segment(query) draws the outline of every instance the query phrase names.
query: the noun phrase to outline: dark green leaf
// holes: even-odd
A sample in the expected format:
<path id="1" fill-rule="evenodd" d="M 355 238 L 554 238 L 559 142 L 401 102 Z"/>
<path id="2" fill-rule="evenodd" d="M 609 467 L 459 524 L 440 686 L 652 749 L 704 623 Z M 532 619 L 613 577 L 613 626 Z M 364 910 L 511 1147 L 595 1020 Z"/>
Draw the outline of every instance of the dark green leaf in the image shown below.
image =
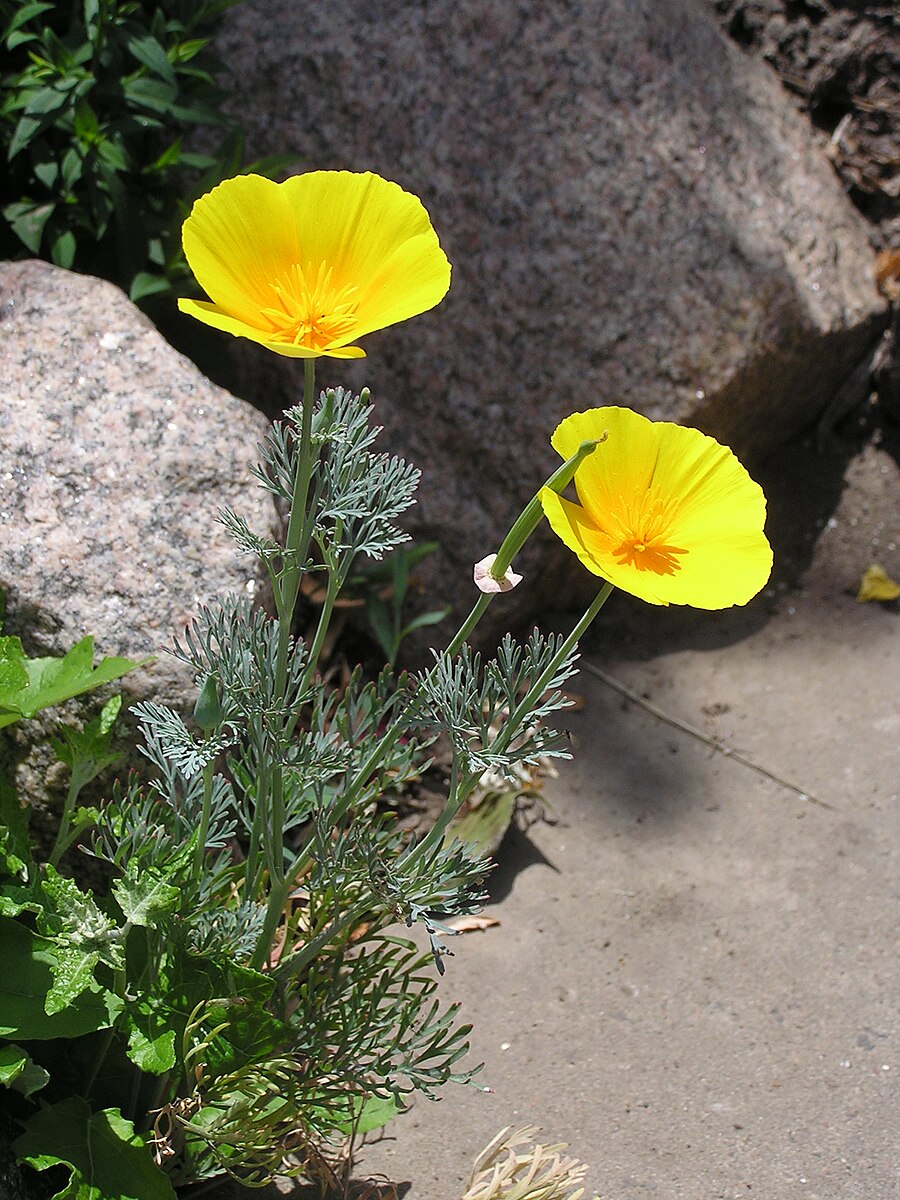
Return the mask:
<path id="1" fill-rule="evenodd" d="M 71 1178 L 67 1187 L 56 1193 L 54 1200 L 176 1200 L 175 1194 L 166 1176 L 154 1163 L 145 1141 L 116 1108 L 93 1112 L 87 1103 L 79 1098 L 71 1098 L 42 1110 L 26 1123 L 26 1131 L 12 1146 L 18 1157 L 40 1171 L 59 1164 L 70 1168 Z"/>
<path id="2" fill-rule="evenodd" d="M 129 289 L 129 299 L 134 303 L 149 295 L 158 294 L 171 290 L 171 283 L 166 277 L 149 272 L 142 271 L 135 276 Z"/>
<path id="3" fill-rule="evenodd" d="M 45 1086 L 50 1077 L 46 1070 L 34 1063 L 27 1051 L 14 1043 L 0 1044 L 0 1085 L 13 1089 L 28 1097 Z"/>
<path id="4" fill-rule="evenodd" d="M 151 35 L 130 38 L 127 43 L 128 49 L 135 59 L 144 65 L 152 72 L 174 87 L 176 82 L 173 68 L 162 45 Z"/>
<path id="5" fill-rule="evenodd" d="M 0 773 L 0 874 L 5 874 L 14 878 L 23 878 L 31 858 L 30 840 L 28 834 L 28 829 L 30 810 L 29 806 L 20 800 L 14 787 Z"/>
<path id="6" fill-rule="evenodd" d="M 129 1058 L 140 1070 L 150 1074 L 161 1075 L 174 1068 L 176 1063 L 175 1044 L 175 1031 L 164 1026 L 158 1031 L 149 1034 L 144 1026 L 149 1023 L 149 1018 L 144 1018 L 138 1013 L 134 1011 L 135 1005 L 131 1004 L 125 1023 L 130 1025 L 127 1053 Z"/>
<path id="7" fill-rule="evenodd" d="M 44 229 L 55 208 L 54 202 L 36 204 L 27 200 L 8 205 L 3 209 L 3 214 L 15 234 L 32 253 L 38 254 Z M 0 680 L 0 694 L 4 689 L 4 685 Z"/>
<path id="8" fill-rule="evenodd" d="M 177 88 L 161 80 L 143 77 L 128 81 L 124 86 L 124 92 L 126 99 L 130 105 L 140 108 L 144 108 L 168 115 L 173 112 L 173 108 L 177 95 Z"/>
<path id="9" fill-rule="evenodd" d="M 3 36 L 4 38 L 12 31 L 20 28 L 34 17 L 54 8 L 54 4 L 41 0 L 33 0 L 33 2 L 23 4 L 19 6 L 7 26 Z"/>
<path id="10" fill-rule="evenodd" d="M 0 1036 L 19 1038 L 24 1041 L 77 1036 L 95 1030 L 109 1027 L 113 1014 L 121 1003 L 94 982 L 64 1010 L 51 1014 L 45 1012 L 45 1001 L 54 984 L 53 970 L 59 967 L 52 942 L 33 933 L 19 921 L 0 916 L 0 961 L 4 965 L 0 977 Z"/>
<path id="11" fill-rule="evenodd" d="M 70 230 L 66 230 L 58 235 L 51 244 L 51 259 L 54 264 L 65 269 L 70 269 L 73 265 L 77 244 L 74 233 Z"/>

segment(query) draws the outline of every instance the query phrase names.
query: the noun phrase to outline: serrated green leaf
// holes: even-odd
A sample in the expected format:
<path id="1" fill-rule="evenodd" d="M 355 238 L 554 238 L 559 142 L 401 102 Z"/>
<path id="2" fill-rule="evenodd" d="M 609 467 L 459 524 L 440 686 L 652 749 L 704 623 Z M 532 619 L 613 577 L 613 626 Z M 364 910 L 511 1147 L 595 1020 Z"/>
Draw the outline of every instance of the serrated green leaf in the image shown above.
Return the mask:
<path id="1" fill-rule="evenodd" d="M 44 1087 L 50 1078 L 49 1073 L 43 1068 L 34 1063 L 27 1051 L 14 1043 L 0 1044 L 0 1085 L 16 1090 L 27 1098 Z"/>
<path id="2" fill-rule="evenodd" d="M 117 761 L 121 756 L 118 751 L 109 749 L 115 722 L 121 709 L 122 701 L 121 695 L 114 695 L 104 706 L 99 715 L 79 730 L 67 727 L 62 730 L 62 739 L 53 741 L 54 750 L 58 759 L 70 768 L 72 775 L 72 785 L 77 792 L 108 766 Z"/>
<path id="3" fill-rule="evenodd" d="M 98 907 L 92 896 L 82 891 L 74 881 L 62 876 L 49 864 L 44 867 L 40 887 L 47 904 L 37 917 L 39 933 L 54 939 L 53 983 L 46 996 L 44 1005 L 46 1014 L 52 1015 L 65 1009 L 94 983 L 94 969 L 100 961 L 114 968 L 121 965 L 123 954 L 118 928 Z"/>
<path id="4" fill-rule="evenodd" d="M 135 878 L 126 877 L 115 882 L 112 891 L 127 920 L 134 926 L 154 927 L 162 917 L 178 908 L 181 894 L 179 889 L 171 885 L 151 870 L 145 869 Z"/>
<path id="5" fill-rule="evenodd" d="M 87 1103 L 79 1098 L 72 1098 L 42 1110 L 26 1123 L 26 1131 L 12 1146 L 20 1159 L 40 1171 L 59 1165 L 69 1167 L 71 1174 L 69 1184 L 54 1195 L 53 1200 L 176 1200 L 175 1192 L 164 1173 L 155 1165 L 145 1141 L 116 1108 L 93 1112 Z"/>
<path id="6" fill-rule="evenodd" d="M 0 977 L 0 1036 L 18 1038 L 24 1041 L 76 1036 L 99 1029 L 108 1028 L 122 1003 L 94 982 L 64 1010 L 50 1015 L 45 1012 L 45 1000 L 53 985 L 57 961 L 54 947 L 50 941 L 34 933 L 19 921 L 0 916 L 0 961 L 4 965 Z"/>

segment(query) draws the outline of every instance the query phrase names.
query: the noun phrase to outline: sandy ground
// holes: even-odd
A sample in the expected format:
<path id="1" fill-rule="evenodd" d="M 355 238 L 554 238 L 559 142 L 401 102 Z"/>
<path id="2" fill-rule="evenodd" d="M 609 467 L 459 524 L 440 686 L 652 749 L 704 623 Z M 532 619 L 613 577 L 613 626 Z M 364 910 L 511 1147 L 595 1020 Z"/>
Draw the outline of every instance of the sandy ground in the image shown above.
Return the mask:
<path id="1" fill-rule="evenodd" d="M 854 598 L 859 576 L 873 559 L 900 576 L 900 480 L 894 434 L 865 417 L 818 453 L 809 440 L 793 444 L 758 473 L 767 487 L 778 567 L 771 586 L 745 611 L 717 616 L 650 615 L 625 597 L 607 608 L 576 684 L 585 704 L 568 718 L 576 755 L 545 788 L 556 822 L 511 832 L 501 850 L 488 911 L 501 926 L 458 938 L 443 986 L 474 1025 L 473 1052 L 495 1094 L 452 1088 L 438 1104 L 420 1101 L 359 1155 L 355 1177 L 387 1176 L 409 1200 L 453 1200 L 462 1194 L 474 1155 L 504 1125 L 533 1123 L 591 1165 L 587 1192 L 609 1200 L 737 1200 L 889 1200 L 900 1195 L 900 1065 L 896 1053 L 898 792 L 900 788 L 900 634 L 898 606 L 862 605 Z M 628 701 L 591 672 L 592 663 L 662 709 L 797 786 L 784 786 Z"/>

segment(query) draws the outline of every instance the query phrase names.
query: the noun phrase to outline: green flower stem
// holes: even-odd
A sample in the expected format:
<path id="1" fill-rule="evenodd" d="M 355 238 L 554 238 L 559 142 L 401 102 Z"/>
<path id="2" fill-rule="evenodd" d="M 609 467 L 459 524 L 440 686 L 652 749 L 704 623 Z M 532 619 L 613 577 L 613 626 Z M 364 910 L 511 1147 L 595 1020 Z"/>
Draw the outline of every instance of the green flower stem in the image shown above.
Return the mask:
<path id="1" fill-rule="evenodd" d="M 502 581 L 512 562 L 536 528 L 543 514 L 539 489 L 525 507 L 503 540 L 489 573 L 497 581 Z M 602 438 L 583 442 L 575 454 L 558 468 L 547 480 L 543 486 L 560 494 L 572 479 L 581 462 L 604 440 L 606 436 Z M 482 593 L 469 614 L 447 647 L 445 652 L 451 655 L 457 653 L 478 623 L 496 593 Z"/>
<path id="2" fill-rule="evenodd" d="M 595 618 L 613 590 L 613 584 L 607 581 L 561 646 L 551 662 L 545 670 L 533 683 L 506 722 L 506 727 L 509 731 L 507 739 L 499 742 L 499 751 L 505 750 L 523 718 L 534 706 L 544 693 L 560 666 L 566 659 Z"/>
<path id="3" fill-rule="evenodd" d="M 543 514 L 539 490 L 526 506 L 515 522 L 501 545 L 490 571 L 492 578 L 499 581 L 503 579 L 515 556 L 532 534 Z M 573 478 L 577 469 L 585 458 L 590 455 L 606 437 L 583 442 L 575 454 L 558 468 L 547 480 L 543 486 L 560 494 Z"/>
<path id="4" fill-rule="evenodd" d="M 213 774 L 213 762 L 207 762 L 203 768 L 203 793 L 200 824 L 192 867 L 192 875 L 195 882 L 199 881 L 203 865 L 208 834 L 211 809 Z"/>
<path id="5" fill-rule="evenodd" d="M 283 956 L 270 974 L 277 980 L 283 982 L 292 975 L 297 975 L 318 954 L 320 950 L 347 929 L 351 929 L 377 907 L 371 898 L 355 903 L 345 912 L 337 917 L 299 950 L 287 956 Z"/>
<path id="6" fill-rule="evenodd" d="M 474 785 L 480 776 L 480 772 L 472 772 L 460 773 L 457 755 L 454 753 L 451 765 L 451 772 L 448 790 L 448 798 L 436 822 L 422 840 L 410 849 L 404 859 L 405 866 L 423 857 L 440 845 L 448 827 L 471 792 Z"/>
<path id="7" fill-rule="evenodd" d="M 279 921 L 293 886 L 292 878 L 283 878 L 279 881 L 271 880 L 266 914 L 263 927 L 250 963 L 250 967 L 258 971 L 263 969 L 269 960 Z"/>
<path id="8" fill-rule="evenodd" d="M 51 866 L 56 867 L 61 857 L 84 826 L 72 830 L 71 821 L 77 799 L 83 787 L 93 776 L 88 773 L 79 771 L 77 765 L 73 770 L 68 788 L 58 831 L 48 862 Z"/>
<path id="9" fill-rule="evenodd" d="M 306 507 L 313 466 L 312 439 L 312 423 L 315 383 L 315 359 L 305 359 L 304 364 L 304 386 L 298 466 L 291 503 L 289 522 L 285 540 L 285 564 L 280 583 L 276 591 L 276 602 L 280 624 L 279 641 L 276 664 L 276 678 L 279 696 L 286 691 L 287 662 L 292 620 L 303 572 L 302 565 L 308 546 L 303 546 L 308 525 Z"/>
<path id="10" fill-rule="evenodd" d="M 505 750 L 523 718 L 543 694 L 557 670 L 595 618 L 613 590 L 613 585 L 607 582 L 576 625 L 547 668 L 532 685 L 506 723 L 509 734 L 507 740 L 499 740 L 499 750 Z M 455 758 L 451 768 L 451 777 L 447 801 L 437 821 L 424 839 L 410 850 L 406 862 L 420 858 L 439 844 L 462 805 L 471 793 L 472 788 L 479 778 L 479 772 L 469 772 L 459 777 Z"/>
<path id="11" fill-rule="evenodd" d="M 479 597 L 469 614 L 456 633 L 444 652 L 452 656 L 458 652 L 478 623 L 494 597 L 493 593 L 482 593 Z"/>
<path id="12" fill-rule="evenodd" d="M 346 580 L 353 559 L 348 560 L 342 567 L 337 566 L 329 555 L 330 561 L 326 561 L 327 575 L 326 592 L 314 637 L 309 649 L 307 661 L 300 687 L 301 694 L 305 692 L 311 684 L 317 669 L 318 662 L 328 631 L 335 603 Z M 334 540 L 339 541 L 343 524 L 339 521 Z"/>
<path id="13" fill-rule="evenodd" d="M 315 385 L 315 359 L 305 359 L 304 364 L 304 385 L 297 464 L 284 547 L 284 565 L 274 592 L 279 627 L 275 669 L 275 697 L 284 706 L 287 690 L 288 662 L 293 618 L 312 530 L 312 521 L 307 509 L 315 458 L 312 445 L 312 425 Z M 258 837 L 256 827 L 251 835 L 251 843 L 262 846 L 269 873 L 269 891 L 265 921 L 252 960 L 257 969 L 268 961 L 278 924 L 290 886 L 286 878 L 283 828 L 285 815 L 283 770 L 277 762 L 272 768 L 266 787 L 260 779 L 254 826 L 259 822 Z M 245 879 L 249 879 L 252 869 L 249 865 Z"/>

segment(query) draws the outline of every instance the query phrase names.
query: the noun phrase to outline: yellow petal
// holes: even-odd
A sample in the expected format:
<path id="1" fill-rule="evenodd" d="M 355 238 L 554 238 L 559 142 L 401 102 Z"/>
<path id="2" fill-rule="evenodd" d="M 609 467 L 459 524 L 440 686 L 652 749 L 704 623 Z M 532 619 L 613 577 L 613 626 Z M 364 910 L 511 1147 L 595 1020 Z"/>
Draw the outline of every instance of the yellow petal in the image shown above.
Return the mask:
<path id="1" fill-rule="evenodd" d="M 872 564 L 864 572 L 857 597 L 860 602 L 877 601 L 888 602 L 900 598 L 900 585 L 893 581 L 879 564 Z"/>
<path id="2" fill-rule="evenodd" d="M 543 506 L 553 528 L 591 570 L 650 603 L 679 603 L 710 610 L 744 604 L 763 587 L 771 572 L 772 553 L 764 534 L 765 496 L 728 448 L 698 431 L 666 422 L 655 422 L 622 407 L 605 407 L 574 414 L 558 425 L 551 442 L 561 457 L 569 458 L 583 441 L 608 435 L 606 441 L 578 467 L 574 482 L 582 507 L 548 499 Z"/>
<path id="3" fill-rule="evenodd" d="M 228 180 L 197 201 L 182 230 L 186 259 L 212 302 L 187 302 L 182 309 L 206 323 L 264 345 L 278 353 L 293 357 L 362 357 L 364 351 L 352 344 L 368 333 L 433 308 L 449 288 L 450 267 L 420 200 L 375 174 L 322 171 L 294 177 L 281 184 L 251 174 Z"/>

